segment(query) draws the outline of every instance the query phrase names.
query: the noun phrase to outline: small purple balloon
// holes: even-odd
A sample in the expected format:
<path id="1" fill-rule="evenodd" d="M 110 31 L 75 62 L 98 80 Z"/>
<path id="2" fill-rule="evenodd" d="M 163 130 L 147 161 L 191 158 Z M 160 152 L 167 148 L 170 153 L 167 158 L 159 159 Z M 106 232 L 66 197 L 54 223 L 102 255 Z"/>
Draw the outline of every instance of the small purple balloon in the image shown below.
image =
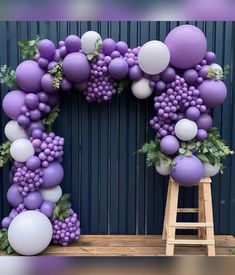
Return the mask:
<path id="1" fill-rule="evenodd" d="M 40 57 L 38 60 L 38 64 L 40 67 L 41 68 L 46 70 L 49 62 L 48 61 L 46 58 Z"/>
<path id="2" fill-rule="evenodd" d="M 114 50 L 115 52 L 116 47 L 116 43 L 113 39 L 109 38 L 107 38 L 103 40 L 102 45 L 102 52 L 107 56 L 111 56 L 111 54 Z"/>
<path id="3" fill-rule="evenodd" d="M 28 168 L 33 171 L 41 167 L 41 162 L 40 160 L 37 156 L 33 156 L 29 158 L 26 162 L 26 164 L 27 168 Z"/>
<path id="4" fill-rule="evenodd" d="M 129 68 L 129 76 L 131 80 L 136 81 L 140 80 L 143 76 L 143 72 L 142 71 L 138 65 L 135 65 Z"/>
<path id="5" fill-rule="evenodd" d="M 196 121 L 198 120 L 200 116 L 200 112 L 198 108 L 194 107 L 189 107 L 186 112 L 186 117 L 191 120 Z"/>
<path id="6" fill-rule="evenodd" d="M 204 67 L 203 65 L 199 72 L 199 76 L 204 79 L 207 79 L 208 78 L 208 74 L 209 66 L 208 65 L 204 65 Z"/>
<path id="7" fill-rule="evenodd" d="M 166 88 L 166 83 L 164 81 L 160 80 L 158 81 L 157 81 L 155 86 L 157 91 L 164 91 Z"/>
<path id="8" fill-rule="evenodd" d="M 169 67 L 167 68 L 161 73 L 161 77 L 164 82 L 169 83 L 173 82 L 174 81 L 176 76 L 176 72 L 173 68 Z"/>
<path id="9" fill-rule="evenodd" d="M 53 85 L 53 76 L 51 74 L 47 73 L 46 75 L 45 73 L 41 79 L 41 85 L 44 91 L 48 93 L 52 93 L 56 92 L 56 90 Z"/>
<path id="10" fill-rule="evenodd" d="M 63 78 L 61 82 L 61 88 L 63 91 L 67 91 L 71 90 L 72 86 L 71 82 L 65 78 Z"/>
<path id="11" fill-rule="evenodd" d="M 41 206 L 43 202 L 43 198 L 40 192 L 36 191 L 34 192 L 32 192 L 28 193 L 28 194 L 24 199 L 24 204 L 26 208 L 30 210 L 34 210 L 40 208 L 40 206 Z"/>
<path id="12" fill-rule="evenodd" d="M 188 69 L 190 70 L 186 70 L 183 75 L 183 77 L 188 84 L 191 85 L 195 84 L 197 81 L 198 77 L 198 73 L 197 71 L 193 69 Z"/>
<path id="13" fill-rule="evenodd" d="M 215 62 L 216 58 L 216 56 L 214 52 L 208 51 L 205 56 L 204 58 L 207 62 L 208 65 L 210 65 Z"/>
<path id="14" fill-rule="evenodd" d="M 200 140 L 201 141 L 206 139 L 208 135 L 207 131 L 203 129 L 199 129 L 197 133 L 197 136 L 196 136 L 198 140 Z"/>
<path id="15" fill-rule="evenodd" d="M 176 153 L 178 150 L 180 145 L 178 139 L 175 137 L 171 135 L 168 135 L 164 137 L 161 139 L 160 145 L 160 148 L 162 152 L 168 155 L 172 155 Z"/>
<path id="16" fill-rule="evenodd" d="M 109 65 L 108 68 L 110 75 L 115 79 L 121 79 L 128 75 L 129 67 L 126 61 L 122 58 L 116 58 L 112 60 Z"/>
<path id="17" fill-rule="evenodd" d="M 8 229 L 12 221 L 13 220 L 9 217 L 5 217 L 2 221 L 1 224 L 2 228 L 7 229 Z"/>
<path id="18" fill-rule="evenodd" d="M 40 212 L 45 215 L 49 218 L 52 218 L 55 205 L 56 204 L 50 201 L 44 201 L 41 206 L 40 208 Z"/>
<path id="19" fill-rule="evenodd" d="M 67 50 L 69 53 L 74 52 L 78 52 L 80 50 L 81 46 L 81 42 L 80 38 L 76 35 L 72 35 L 74 34 L 70 35 L 65 39 L 65 45 L 67 49 Z"/>
<path id="20" fill-rule="evenodd" d="M 27 117 L 24 115 L 20 115 L 17 119 L 18 124 L 24 128 L 25 128 L 29 127 L 31 120 Z"/>
<path id="21" fill-rule="evenodd" d="M 14 209 L 12 209 L 9 215 L 9 219 L 10 218 L 13 220 L 18 214 L 18 212 Z"/>
<path id="22" fill-rule="evenodd" d="M 10 205 L 14 207 L 16 207 L 20 204 L 23 203 L 23 198 L 21 194 L 18 189 L 18 185 L 17 184 L 13 184 L 13 186 L 12 184 L 8 190 L 7 195 L 7 199 Z"/>
<path id="23" fill-rule="evenodd" d="M 56 49 L 54 44 L 51 40 L 47 39 L 42 39 L 44 40 L 39 41 L 37 45 L 39 53 L 40 53 L 40 56 L 45 58 L 49 61 L 51 61 L 52 60 L 54 56 L 55 50 Z"/>
<path id="24" fill-rule="evenodd" d="M 202 114 L 196 122 L 199 129 L 209 130 L 212 127 L 213 121 L 210 115 L 206 114 Z"/>
<path id="25" fill-rule="evenodd" d="M 53 69 L 58 63 L 55 61 L 51 61 L 48 65 L 48 69 L 49 71 Z"/>
<path id="26" fill-rule="evenodd" d="M 33 93 L 30 93 L 26 95 L 25 98 L 25 103 L 28 108 L 32 110 L 37 108 L 39 103 L 39 100 L 37 95 Z"/>
<path id="27" fill-rule="evenodd" d="M 64 175 L 64 171 L 62 165 L 58 162 L 52 162 L 48 167 L 43 169 L 43 182 L 42 187 L 48 188 L 53 187 L 58 185 L 62 182 Z"/>
<path id="28" fill-rule="evenodd" d="M 6 115 L 12 119 L 16 120 L 17 118 L 21 113 L 21 109 L 24 105 L 25 101 L 25 93 L 19 90 L 15 90 L 6 94 L 3 100 L 2 106 L 4 111 Z"/>
<path id="29" fill-rule="evenodd" d="M 58 63 L 61 59 L 60 49 L 56 49 L 53 59 L 53 61 L 57 62 Z"/>
<path id="30" fill-rule="evenodd" d="M 27 133 L 30 137 L 31 135 L 33 130 L 37 129 L 41 129 L 43 132 L 45 129 L 45 127 L 43 123 L 39 120 L 40 121 L 35 122 L 31 122 L 28 128 L 27 129 Z"/>
<path id="31" fill-rule="evenodd" d="M 128 47 L 127 43 L 123 41 L 120 41 L 116 43 L 116 50 L 120 52 L 121 55 L 123 55 L 128 51 Z"/>

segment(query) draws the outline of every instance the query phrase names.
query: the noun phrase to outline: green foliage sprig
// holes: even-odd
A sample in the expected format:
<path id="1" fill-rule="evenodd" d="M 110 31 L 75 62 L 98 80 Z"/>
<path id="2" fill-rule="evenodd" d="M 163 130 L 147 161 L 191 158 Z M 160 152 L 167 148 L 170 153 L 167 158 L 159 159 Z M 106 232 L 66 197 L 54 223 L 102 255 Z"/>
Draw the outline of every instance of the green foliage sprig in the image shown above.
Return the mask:
<path id="1" fill-rule="evenodd" d="M 129 86 L 130 82 L 131 81 L 127 78 L 125 78 L 121 80 L 118 84 L 117 90 L 118 94 L 120 94 Z"/>
<path id="2" fill-rule="evenodd" d="M 71 206 L 70 199 L 70 195 L 68 194 L 64 194 L 60 199 L 58 203 L 56 205 L 53 212 L 53 220 L 58 219 L 62 221 L 70 215 L 70 210 Z"/>
<path id="3" fill-rule="evenodd" d="M 145 143 L 139 151 L 141 153 L 147 154 L 146 155 L 146 159 L 148 167 L 149 166 L 156 165 L 154 164 L 160 165 L 160 162 L 162 162 L 166 165 L 171 165 L 172 159 L 168 157 L 168 156 L 161 152 L 160 147 L 160 142 L 157 138 L 156 140 L 152 140 L 148 143 Z"/>
<path id="4" fill-rule="evenodd" d="M 63 60 L 60 60 L 57 65 L 56 65 L 48 72 L 52 74 L 50 75 L 53 75 L 53 87 L 56 89 L 60 89 L 62 78 L 63 80 L 63 74 L 64 76 L 63 69 Z"/>
<path id="5" fill-rule="evenodd" d="M 10 245 L 9 240 L 8 242 L 8 237 L 7 230 L 5 229 L 1 229 L 0 232 L 0 249 L 3 253 L 4 252 L 9 255 L 10 254 L 11 254 L 15 252 L 11 246 Z"/>
<path id="6" fill-rule="evenodd" d="M 53 125 L 56 119 L 57 118 L 60 111 L 60 106 L 59 104 L 55 106 L 51 111 L 43 120 L 43 124 L 47 126 L 46 127 L 47 132 L 51 132 L 52 128 Z"/>
<path id="7" fill-rule="evenodd" d="M 23 40 L 18 42 L 18 45 L 20 49 L 21 55 L 23 60 L 29 59 L 33 59 L 37 52 L 37 45 L 38 43 L 41 39 L 39 35 L 38 35 L 32 40 Z"/>
<path id="8" fill-rule="evenodd" d="M 9 88 L 13 88 L 11 87 L 16 86 L 16 79 L 15 70 L 12 69 L 6 65 L 2 65 L 1 67 L 0 65 L 0 83 L 5 85 Z"/>
<path id="9" fill-rule="evenodd" d="M 10 148 L 12 143 L 9 141 L 4 142 L 1 146 L 0 144 L 0 167 L 3 167 L 8 161 L 12 159 L 10 153 Z"/>
<path id="10" fill-rule="evenodd" d="M 87 59 L 90 61 L 94 58 L 98 56 L 102 47 L 102 43 L 101 38 L 97 38 L 96 42 L 95 43 L 95 49 L 94 53 L 88 53 L 87 55 Z"/>
<path id="11" fill-rule="evenodd" d="M 229 65 L 225 65 L 223 70 L 218 69 L 210 67 L 209 66 L 208 72 L 208 76 L 206 76 L 210 79 L 218 80 L 222 80 L 226 79 L 227 74 L 228 75 L 230 67 Z"/>

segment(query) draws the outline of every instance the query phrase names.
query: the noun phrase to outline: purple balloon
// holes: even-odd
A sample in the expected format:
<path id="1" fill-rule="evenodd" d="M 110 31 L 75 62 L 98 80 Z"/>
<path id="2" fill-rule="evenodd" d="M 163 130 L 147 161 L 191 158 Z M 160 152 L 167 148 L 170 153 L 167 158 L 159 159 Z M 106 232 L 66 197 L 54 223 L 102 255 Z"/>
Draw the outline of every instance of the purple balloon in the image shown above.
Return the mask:
<path id="1" fill-rule="evenodd" d="M 129 76 L 131 80 L 136 81 L 140 80 L 143 76 L 143 72 L 142 71 L 138 65 L 135 65 L 129 68 Z"/>
<path id="2" fill-rule="evenodd" d="M 112 60 L 109 65 L 108 68 L 110 75 L 115 79 L 121 79 L 128 75 L 129 67 L 126 61 L 122 58 L 116 58 Z"/>
<path id="3" fill-rule="evenodd" d="M 60 101 L 60 97 L 58 93 L 51 93 L 53 94 L 48 94 L 48 101 L 47 103 L 52 107 L 53 107 L 59 103 Z"/>
<path id="4" fill-rule="evenodd" d="M 208 135 L 207 131 L 203 129 L 199 129 L 197 133 L 197 136 L 196 136 L 198 140 L 200 140 L 201 141 L 206 139 Z"/>
<path id="5" fill-rule="evenodd" d="M 23 203 L 23 198 L 21 194 L 18 189 L 18 185 L 17 184 L 13 184 L 13 186 L 12 184 L 8 190 L 7 195 L 7 199 L 10 205 L 14 207 L 16 207 L 20 204 Z"/>
<path id="6" fill-rule="evenodd" d="M 167 36 L 165 40 L 165 43 L 168 48 L 170 52 L 170 63 L 177 68 L 183 69 L 187 69 L 191 68 L 195 66 L 202 61 L 206 53 L 207 47 L 207 41 L 205 36 L 203 32 L 198 28 L 192 25 L 182 25 L 173 29 Z"/>
<path id="7" fill-rule="evenodd" d="M 221 104 L 225 101 L 227 94 L 227 89 L 225 84 L 224 83 L 224 82 L 216 80 L 206 80 L 198 86 L 198 90 L 200 91 L 200 95 L 203 100 L 204 104 L 209 108 L 212 108 Z"/>
<path id="8" fill-rule="evenodd" d="M 216 58 L 216 56 L 214 52 L 208 51 L 205 56 L 204 58 L 207 62 L 208 65 L 210 65 L 215 62 Z"/>
<path id="9" fill-rule="evenodd" d="M 71 82 L 65 78 L 63 78 L 61 82 L 61 88 L 63 91 L 67 91 L 71 90 L 72 86 Z"/>
<path id="10" fill-rule="evenodd" d="M 2 228 L 8 229 L 8 226 L 9 228 L 11 221 L 12 223 L 12 219 L 9 217 L 5 217 L 2 221 L 1 226 L 2 224 Z"/>
<path id="11" fill-rule="evenodd" d="M 16 69 L 16 79 L 17 83 L 19 86 L 23 91 L 35 93 L 40 91 L 41 89 L 41 79 L 44 73 L 44 71 L 39 67 L 37 61 L 27 60 L 19 64 L 17 68 Z"/>
<path id="12" fill-rule="evenodd" d="M 164 91 L 166 89 L 166 85 L 165 82 L 161 81 L 160 79 L 159 81 L 157 81 L 155 86 L 157 91 Z"/>
<path id="13" fill-rule="evenodd" d="M 128 47 L 127 43 L 123 41 L 120 41 L 116 43 L 116 50 L 120 52 L 121 55 L 123 55 L 128 51 Z"/>
<path id="14" fill-rule="evenodd" d="M 62 165 L 58 162 L 52 162 L 48 167 L 43 169 L 43 182 L 42 187 L 47 188 L 53 187 L 58 185 L 62 182 L 64 175 L 64 171 Z"/>
<path id="15" fill-rule="evenodd" d="M 203 65 L 199 72 L 199 76 L 204 79 L 207 79 L 208 77 L 208 70 L 209 66 L 208 65 L 204 65 L 204 67 Z"/>
<path id="16" fill-rule="evenodd" d="M 18 124 L 23 127 L 25 128 L 29 127 L 31 120 L 27 117 L 24 115 L 20 115 L 17 119 Z"/>
<path id="17" fill-rule="evenodd" d="M 58 63 L 61 59 L 60 49 L 56 49 L 53 59 L 53 61 L 57 62 Z"/>
<path id="18" fill-rule="evenodd" d="M 186 117 L 191 120 L 196 121 L 198 120 L 200 116 L 200 112 L 198 108 L 194 107 L 189 107 L 186 112 Z"/>
<path id="19" fill-rule="evenodd" d="M 194 156 L 184 156 L 180 155 L 175 158 L 174 157 L 173 163 L 175 164 L 171 169 L 170 174 L 173 179 L 180 185 L 187 187 L 190 187 L 198 184 L 203 176 L 204 172 L 204 167 L 202 163 L 198 158 L 193 155 Z"/>
<path id="20" fill-rule="evenodd" d="M 162 152 L 168 155 L 172 155 L 174 154 L 178 151 L 180 144 L 177 138 L 171 135 L 168 135 L 164 137 L 161 139 L 160 145 L 160 148 Z"/>
<path id="21" fill-rule="evenodd" d="M 9 215 L 9 219 L 10 218 L 13 220 L 18 214 L 18 212 L 14 209 L 12 209 Z"/>
<path id="22" fill-rule="evenodd" d="M 63 58 L 67 55 L 67 50 L 65 46 L 63 46 L 59 49 L 60 55 L 60 57 Z"/>
<path id="23" fill-rule="evenodd" d="M 5 113 L 9 118 L 16 120 L 17 118 L 21 113 L 21 109 L 24 105 L 25 101 L 25 93 L 19 90 L 15 90 L 6 94 L 3 100 L 2 106 Z"/>
<path id="24" fill-rule="evenodd" d="M 175 70 L 173 68 L 169 67 L 167 68 L 161 73 L 161 77 L 164 82 L 169 83 L 173 82 L 175 80 L 176 74 Z"/>
<path id="25" fill-rule="evenodd" d="M 45 129 L 45 127 L 43 123 L 39 120 L 40 121 L 35 122 L 31 122 L 28 128 L 27 129 L 27 133 L 30 137 L 31 135 L 33 130 L 36 129 L 41 129 L 43 132 Z"/>
<path id="26" fill-rule="evenodd" d="M 40 56 L 45 58 L 49 61 L 51 61 L 53 59 L 55 52 L 56 48 L 54 44 L 51 40 L 47 39 L 42 39 L 44 40 L 39 41 L 37 45 L 39 53 L 40 53 Z"/>
<path id="27" fill-rule="evenodd" d="M 24 199 L 24 204 L 26 208 L 30 210 L 34 210 L 40 208 L 40 206 L 41 206 L 43 202 L 43 198 L 40 192 L 36 191 L 34 192 L 32 192 L 28 193 L 28 194 Z"/>
<path id="28" fill-rule="evenodd" d="M 103 40 L 102 45 L 102 51 L 106 56 L 110 56 L 113 51 L 115 51 L 116 47 L 116 43 L 113 39 L 109 38 L 107 38 Z"/>
<path id="29" fill-rule="evenodd" d="M 48 71 L 52 70 L 58 63 L 55 61 L 51 61 L 48 65 Z"/>
<path id="30" fill-rule="evenodd" d="M 25 103 L 28 108 L 32 110 L 37 108 L 39 103 L 39 100 L 37 95 L 33 93 L 30 93 L 26 95 L 25 98 Z"/>
<path id="31" fill-rule="evenodd" d="M 196 122 L 199 129 L 209 130 L 212 127 L 213 121 L 210 115 L 206 114 L 202 114 Z"/>
<path id="32" fill-rule="evenodd" d="M 40 212 L 47 216 L 48 218 L 52 218 L 55 205 L 56 204 L 50 201 L 44 201 L 41 206 L 40 208 Z"/>
<path id="33" fill-rule="evenodd" d="M 28 159 L 26 162 L 26 164 L 27 168 L 28 168 L 33 171 L 41 167 L 41 163 L 40 159 L 36 156 L 33 156 L 29 158 Z"/>
<path id="34" fill-rule="evenodd" d="M 40 67 L 41 68 L 46 70 L 49 62 L 48 61 L 46 58 L 40 57 L 38 60 L 38 64 Z"/>
<path id="35" fill-rule="evenodd" d="M 41 85 L 44 91 L 48 93 L 52 93 L 56 92 L 56 90 L 53 85 L 53 76 L 51 74 L 47 73 L 46 75 L 45 73 L 41 79 Z"/>
<path id="36" fill-rule="evenodd" d="M 81 46 L 81 42 L 80 38 L 76 35 L 69 35 L 65 40 L 65 45 L 67 49 L 67 50 L 69 53 L 74 52 L 78 52 L 80 50 Z"/>
<path id="37" fill-rule="evenodd" d="M 78 82 L 82 82 L 88 79 L 90 74 L 90 65 L 88 61 L 86 56 L 82 53 L 70 53 L 70 54 L 66 56 L 63 62 L 63 67 L 64 73 L 67 79 L 71 81 Z"/>
<path id="38" fill-rule="evenodd" d="M 183 75 L 183 77 L 188 84 L 191 85 L 195 84 L 196 83 L 199 76 L 197 71 L 193 69 L 188 69 L 190 70 L 186 70 Z"/>

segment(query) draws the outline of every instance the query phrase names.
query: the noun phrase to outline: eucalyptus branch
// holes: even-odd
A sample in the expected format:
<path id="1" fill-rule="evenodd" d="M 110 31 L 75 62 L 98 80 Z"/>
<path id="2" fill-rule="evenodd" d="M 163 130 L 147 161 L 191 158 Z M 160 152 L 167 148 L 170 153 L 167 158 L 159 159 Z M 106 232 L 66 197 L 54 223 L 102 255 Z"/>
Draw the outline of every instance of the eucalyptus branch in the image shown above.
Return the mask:
<path id="1" fill-rule="evenodd" d="M 55 106 L 51 111 L 43 120 L 43 124 L 46 125 L 47 131 L 47 132 L 51 132 L 52 128 L 53 125 L 56 119 L 57 118 L 60 111 L 60 109 L 59 104 Z"/>
<path id="2" fill-rule="evenodd" d="M 71 205 L 70 200 L 70 195 L 68 194 L 64 194 L 60 199 L 58 203 L 55 206 L 53 213 L 53 220 L 58 219 L 62 221 L 64 221 L 65 218 L 69 216 L 70 212 Z"/>
<path id="3" fill-rule="evenodd" d="M 38 43 L 41 39 L 39 35 L 38 35 L 32 40 L 23 40 L 18 42 L 18 45 L 20 49 L 21 55 L 23 60 L 29 59 L 33 59 L 37 52 L 37 45 Z"/>
<path id="4" fill-rule="evenodd" d="M 102 43 L 101 38 L 97 38 L 96 42 L 95 43 L 95 49 L 94 53 L 88 53 L 87 55 L 87 59 L 90 61 L 94 58 L 98 56 L 102 47 Z"/>
<path id="5" fill-rule="evenodd" d="M 15 70 L 12 69 L 6 65 L 2 65 L 1 67 L 0 65 L 0 83 L 5 85 L 9 88 L 13 88 L 11 87 L 16 86 L 16 81 Z"/>
<path id="6" fill-rule="evenodd" d="M 56 89 L 60 89 L 62 78 L 63 80 L 63 74 L 64 76 L 63 69 L 63 60 L 60 60 L 57 65 L 54 66 L 49 72 L 53 77 L 53 87 Z"/>
<path id="7" fill-rule="evenodd" d="M 15 252 L 11 246 L 10 245 L 9 240 L 8 242 L 8 237 L 7 230 L 5 229 L 1 229 L 0 232 L 0 249 L 3 253 L 4 252 L 9 255 L 10 254 L 11 254 Z"/>
<path id="8" fill-rule="evenodd" d="M 1 146 L 0 144 L 0 167 L 3 167 L 8 161 L 12 159 L 10 153 L 10 148 L 12 143 L 9 141 L 4 142 Z"/>

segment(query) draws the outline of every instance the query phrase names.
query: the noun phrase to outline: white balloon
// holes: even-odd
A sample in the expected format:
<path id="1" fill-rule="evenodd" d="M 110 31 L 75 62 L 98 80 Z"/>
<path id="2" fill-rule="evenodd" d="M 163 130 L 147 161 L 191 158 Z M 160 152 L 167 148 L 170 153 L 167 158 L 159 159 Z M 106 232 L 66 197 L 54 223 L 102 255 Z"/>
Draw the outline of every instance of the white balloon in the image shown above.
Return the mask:
<path id="1" fill-rule="evenodd" d="M 5 257 L 0 257 L 0 259 L 1 273 L 5 275 L 28 275 L 32 274 L 32 267 L 31 263 L 26 257 L 22 257 L 18 256 L 14 257 L 14 261 L 12 257 L 13 256 L 3 256 Z"/>
<path id="2" fill-rule="evenodd" d="M 146 73 L 153 75 L 158 74 L 165 70 L 165 68 L 169 65 L 170 59 L 170 53 L 168 47 L 162 42 L 157 40 L 153 40 L 144 44 L 141 48 L 138 55 L 138 62 L 141 69 Z"/>
<path id="3" fill-rule="evenodd" d="M 156 171 L 161 175 L 169 175 L 170 173 L 170 167 L 169 165 L 165 165 L 162 161 L 160 161 L 160 165 L 157 165 L 156 163 L 155 167 Z"/>
<path id="4" fill-rule="evenodd" d="M 4 131 L 6 136 L 9 140 L 13 142 L 14 141 L 20 138 L 28 138 L 28 136 L 26 132 L 23 127 L 19 126 L 19 125 L 16 120 L 11 120 L 6 124 L 5 129 Z"/>
<path id="5" fill-rule="evenodd" d="M 8 239 L 10 244 L 15 251 L 20 254 L 25 255 L 35 255 L 40 253 L 47 248 L 51 241 L 53 231 L 51 223 L 47 217 L 40 212 L 31 210 L 22 212 L 14 218 L 9 227 L 8 232 Z"/>
<path id="6" fill-rule="evenodd" d="M 211 63 L 213 64 L 209 65 L 209 67 L 217 70 L 221 70 L 223 73 L 223 69 L 222 68 L 219 64 L 215 63 Z"/>
<path id="7" fill-rule="evenodd" d="M 32 144 L 29 140 L 24 138 L 20 138 L 20 139 L 15 140 L 12 144 L 10 148 L 10 153 L 13 159 L 20 162 L 26 162 L 26 160 L 30 157 L 34 155 L 34 148 Z"/>
<path id="8" fill-rule="evenodd" d="M 188 141 L 194 138 L 197 134 L 198 128 L 196 123 L 195 122 L 188 119 L 182 119 L 178 121 L 175 126 L 175 134 L 179 139 L 184 141 Z"/>
<path id="9" fill-rule="evenodd" d="M 62 195 L 62 190 L 60 186 L 59 185 L 51 188 L 44 188 L 40 189 L 40 192 L 44 200 L 50 201 L 56 203 L 58 202 Z"/>
<path id="10" fill-rule="evenodd" d="M 88 31 L 83 34 L 81 38 L 81 47 L 82 51 L 86 54 L 90 54 L 95 52 L 96 48 L 96 44 L 102 45 L 102 39 L 100 35 L 97 32 L 93 31 Z"/>
<path id="11" fill-rule="evenodd" d="M 132 87 L 131 87 L 133 95 L 139 99 L 145 99 L 149 97 L 152 93 L 153 92 L 153 88 L 151 88 L 149 84 L 149 80 L 145 78 L 141 78 L 141 79 L 132 83 Z"/>
<path id="12" fill-rule="evenodd" d="M 220 166 L 218 165 L 212 165 L 209 163 L 205 163 L 204 166 L 204 177 L 212 177 L 219 173 L 220 169 Z"/>

